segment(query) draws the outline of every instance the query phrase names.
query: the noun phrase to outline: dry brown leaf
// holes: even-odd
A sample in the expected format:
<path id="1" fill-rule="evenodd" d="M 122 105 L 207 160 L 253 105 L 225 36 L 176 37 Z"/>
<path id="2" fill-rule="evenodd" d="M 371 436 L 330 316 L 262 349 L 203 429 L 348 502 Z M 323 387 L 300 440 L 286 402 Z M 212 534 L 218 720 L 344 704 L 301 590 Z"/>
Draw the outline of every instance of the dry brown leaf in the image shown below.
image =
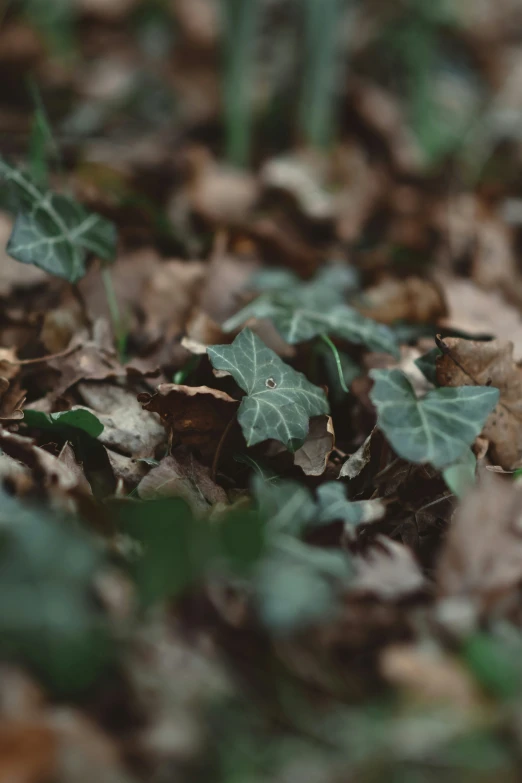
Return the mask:
<path id="1" fill-rule="evenodd" d="M 90 407 L 104 426 L 104 430 L 97 439 L 108 448 L 115 450 L 122 454 L 137 458 L 142 457 L 148 457 L 154 454 L 155 450 L 165 439 L 164 429 L 154 416 L 143 412 L 134 393 L 124 388 L 106 383 L 84 382 L 78 385 L 78 391 L 88 407 Z"/>
<path id="2" fill-rule="evenodd" d="M 193 387 L 175 384 L 161 384 L 154 395 L 141 394 L 137 397 L 144 410 L 159 414 L 164 425 L 169 433 L 169 437 L 172 443 L 178 442 L 190 448 L 198 449 L 205 459 L 212 456 L 223 434 L 231 420 L 235 415 L 239 403 L 227 394 L 207 386 Z"/>
<path id="3" fill-rule="evenodd" d="M 510 340 L 514 343 L 514 359 L 519 362 L 522 358 L 522 320 L 519 310 L 508 303 L 500 292 L 492 290 L 482 290 L 470 280 L 444 277 L 440 276 L 439 281 L 448 305 L 448 315 L 440 321 L 440 325 L 448 329 L 467 333 L 471 336 L 488 335 L 499 339 Z"/>
<path id="4" fill-rule="evenodd" d="M 358 593 L 376 596 L 385 601 L 394 601 L 421 592 L 426 586 L 426 581 L 419 566 L 409 548 L 384 536 L 378 536 L 375 540 L 376 544 L 365 555 L 355 559 L 356 576 L 351 588 Z"/>
<path id="5" fill-rule="evenodd" d="M 324 221 L 332 220 L 335 214 L 336 202 L 335 196 L 327 188 L 328 184 L 329 162 L 328 158 L 312 150 L 303 150 L 294 154 L 269 160 L 262 168 L 260 174 L 261 181 L 264 187 L 270 189 L 280 190 L 288 194 L 293 198 L 304 215 L 311 220 Z"/>
<path id="6" fill-rule="evenodd" d="M 0 723 L 0 780 L 4 783 L 47 783 L 53 776 L 56 771 L 57 757 L 57 742 L 52 730 L 40 721 L 25 721 L 3 720 Z"/>
<path id="7" fill-rule="evenodd" d="M 83 714 L 67 706 L 57 706 L 45 713 L 41 720 L 53 732 L 53 739 L 56 750 L 55 781 L 59 783 L 84 783 L 95 781 L 99 783 L 135 783 L 135 778 L 125 771 L 119 748 L 108 732 L 99 727 Z"/>
<path id="8" fill-rule="evenodd" d="M 212 481 L 209 469 L 200 464 L 191 454 L 176 450 L 176 454 L 165 457 L 161 462 L 159 466 L 154 468 L 143 478 L 138 486 L 138 495 L 145 500 L 164 497 L 180 497 L 186 501 L 196 516 L 201 517 L 206 515 L 216 503 L 228 503 L 227 495 L 224 490 Z"/>
<path id="9" fill-rule="evenodd" d="M 313 417 L 310 421 L 309 431 L 303 446 L 295 452 L 294 459 L 294 464 L 302 469 L 304 474 L 310 476 L 320 476 L 325 472 L 328 462 L 329 457 L 334 447 L 335 441 L 335 436 L 332 419 L 330 416 Z"/>
<path id="10" fill-rule="evenodd" d="M 202 147 L 194 147 L 186 153 L 192 172 L 187 194 L 193 211 L 209 222 L 219 226 L 240 225 L 246 222 L 259 197 L 259 184 L 252 174 L 217 163 L 211 156 L 208 150 Z"/>
<path id="11" fill-rule="evenodd" d="M 399 320 L 418 324 L 435 323 L 440 318 L 446 315 L 446 304 L 442 290 L 437 283 L 417 277 L 409 277 L 403 280 L 388 278 L 377 286 L 365 291 L 363 303 L 358 308 L 361 313 L 382 323 L 391 324 Z"/>
<path id="12" fill-rule="evenodd" d="M 57 491 L 56 497 L 59 503 L 62 498 L 67 505 L 67 494 L 77 490 L 83 493 L 83 481 L 79 482 L 77 471 L 72 469 L 65 463 L 44 449 L 36 446 L 32 439 L 8 432 L 0 429 L 0 448 L 13 459 L 29 468 L 36 486 L 42 487 L 53 495 Z"/>
<path id="13" fill-rule="evenodd" d="M 26 392 L 16 383 L 11 382 L 4 377 L 0 377 L 0 421 L 18 421 L 23 419 L 23 412 L 22 408 L 26 398 Z"/>
<path id="14" fill-rule="evenodd" d="M 479 706 L 480 696 L 477 686 L 463 664 L 436 648 L 403 644 L 387 646 L 380 656 L 380 667 L 384 676 L 392 685 L 406 689 L 411 696 L 431 704 L 441 702 L 448 703 L 459 709 L 475 709 Z"/>
<path id="15" fill-rule="evenodd" d="M 63 446 L 58 456 L 58 460 L 65 465 L 72 474 L 76 476 L 78 488 L 86 494 L 92 494 L 92 489 L 84 473 L 81 465 L 77 461 L 72 445 L 67 441 Z"/>
<path id="16" fill-rule="evenodd" d="M 175 336 L 184 330 L 190 312 L 204 279 L 205 267 L 201 262 L 186 262 L 173 260 L 165 262 L 159 266 L 150 277 L 141 294 L 141 308 L 145 315 L 145 322 L 143 327 L 149 339 L 153 342 L 162 338 L 169 339 Z"/>
<path id="17" fill-rule="evenodd" d="M 517 591 L 522 580 L 522 493 L 520 488 L 492 473 L 484 473 L 477 488 L 467 496 L 459 507 L 449 531 L 439 563 L 437 581 L 441 595 L 468 599 L 482 609 L 488 609 Z"/>
<path id="18" fill-rule="evenodd" d="M 516 468 L 522 461 L 522 369 L 515 364 L 513 358 L 513 344 L 509 341 L 496 340 L 488 342 L 471 341 L 458 338 L 446 338 L 444 342 L 446 352 L 437 359 L 437 379 L 440 386 L 491 385 L 500 389 L 500 402 L 488 418 L 482 435 L 491 442 L 493 458 L 496 463 L 508 470 Z"/>

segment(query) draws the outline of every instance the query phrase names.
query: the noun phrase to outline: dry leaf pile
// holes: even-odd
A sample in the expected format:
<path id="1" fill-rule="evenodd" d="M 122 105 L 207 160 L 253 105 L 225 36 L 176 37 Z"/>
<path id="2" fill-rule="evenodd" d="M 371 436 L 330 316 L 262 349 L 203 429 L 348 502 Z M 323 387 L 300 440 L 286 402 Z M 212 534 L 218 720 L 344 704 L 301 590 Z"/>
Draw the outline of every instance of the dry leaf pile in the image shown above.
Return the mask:
<path id="1" fill-rule="evenodd" d="M 391 13 L 378 2 L 363 3 L 350 23 L 358 33 L 340 48 L 351 64 L 339 90 L 337 139 L 326 152 L 299 144 L 283 107 L 291 104 L 293 2 L 264 0 L 259 49 L 265 68 L 251 90 L 257 123 L 251 166 L 240 169 L 223 161 L 224 125 L 220 81 L 222 34 L 218 1 L 73 0 L 49 3 L 57 18 L 39 15 L 38 2 L 15 3 L 0 12 L 0 721 L 0 783 L 16 783 L 325 782 L 519 781 L 522 777 L 522 271 L 519 259 L 522 219 L 522 144 L 509 119 L 522 108 L 519 2 L 456 3 L 453 12 L 406 0 Z M 86 239 L 77 279 L 13 259 L 26 249 L 3 158 L 18 171 L 44 172 L 48 187 L 118 230 L 113 264 Z M 427 92 L 411 95 L 394 58 L 433 29 L 443 57 L 457 47 L 459 67 L 438 67 Z M 40 266 L 59 257 L 59 236 Z M 455 128 L 462 106 L 478 107 Z M 65 234 L 79 239 L 83 222 Z"/>

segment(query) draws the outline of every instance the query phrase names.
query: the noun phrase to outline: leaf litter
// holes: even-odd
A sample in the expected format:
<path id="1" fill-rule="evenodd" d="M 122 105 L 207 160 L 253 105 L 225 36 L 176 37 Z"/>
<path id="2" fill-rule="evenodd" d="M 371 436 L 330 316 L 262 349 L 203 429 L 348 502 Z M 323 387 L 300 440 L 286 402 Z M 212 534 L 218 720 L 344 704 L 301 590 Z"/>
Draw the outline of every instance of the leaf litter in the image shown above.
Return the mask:
<path id="1" fill-rule="evenodd" d="M 291 4 L 278 0 L 73 2 L 10 4 L 0 15 L 0 128 L 0 586 L 0 779 L 31 783 L 255 781 L 519 781 L 522 692 L 521 398 L 520 135 L 514 127 L 522 106 L 517 82 L 520 9 L 512 2 L 403 3 L 386 11 L 377 3 L 349 7 L 337 2 Z M 310 34 L 296 47 L 297 15 Z"/>

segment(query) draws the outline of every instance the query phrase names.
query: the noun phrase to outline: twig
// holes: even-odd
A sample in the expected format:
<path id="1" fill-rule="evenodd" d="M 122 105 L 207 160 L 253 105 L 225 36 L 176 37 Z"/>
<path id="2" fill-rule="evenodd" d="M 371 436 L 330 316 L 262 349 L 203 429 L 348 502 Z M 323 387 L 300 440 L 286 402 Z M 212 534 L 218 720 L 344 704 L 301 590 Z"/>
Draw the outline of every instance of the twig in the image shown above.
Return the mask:
<path id="1" fill-rule="evenodd" d="M 229 421 L 221 437 L 216 449 L 213 460 L 211 470 L 211 479 L 215 482 L 217 473 L 217 469 L 223 446 L 229 433 L 232 426 L 236 419 L 235 414 Z"/>

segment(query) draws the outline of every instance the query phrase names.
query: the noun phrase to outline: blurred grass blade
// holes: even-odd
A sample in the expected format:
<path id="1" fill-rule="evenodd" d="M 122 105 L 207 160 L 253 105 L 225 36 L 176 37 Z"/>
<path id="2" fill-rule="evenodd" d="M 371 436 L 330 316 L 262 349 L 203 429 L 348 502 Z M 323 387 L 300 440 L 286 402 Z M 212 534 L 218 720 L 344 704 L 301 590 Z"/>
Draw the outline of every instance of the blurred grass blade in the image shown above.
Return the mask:
<path id="1" fill-rule="evenodd" d="M 31 175 L 36 184 L 45 189 L 49 187 L 49 159 L 53 160 L 56 164 L 57 169 L 61 171 L 63 167 L 59 148 L 55 140 L 39 88 L 33 77 L 28 79 L 28 88 L 34 107 L 34 113 L 31 128 L 29 143 L 29 162 Z"/>
<path id="2" fill-rule="evenodd" d="M 338 79 L 337 64 L 340 21 L 342 15 L 344 0 L 302 0 L 304 31 L 304 66 L 300 113 L 300 127 L 305 140 L 311 146 L 325 149 L 331 142 L 334 134 L 336 93 Z"/>
<path id="3" fill-rule="evenodd" d="M 230 163 L 243 167 L 247 166 L 250 156 L 252 129 L 252 89 L 258 7 L 258 0 L 221 0 L 223 27 L 223 92 L 226 140 L 226 155 Z"/>

